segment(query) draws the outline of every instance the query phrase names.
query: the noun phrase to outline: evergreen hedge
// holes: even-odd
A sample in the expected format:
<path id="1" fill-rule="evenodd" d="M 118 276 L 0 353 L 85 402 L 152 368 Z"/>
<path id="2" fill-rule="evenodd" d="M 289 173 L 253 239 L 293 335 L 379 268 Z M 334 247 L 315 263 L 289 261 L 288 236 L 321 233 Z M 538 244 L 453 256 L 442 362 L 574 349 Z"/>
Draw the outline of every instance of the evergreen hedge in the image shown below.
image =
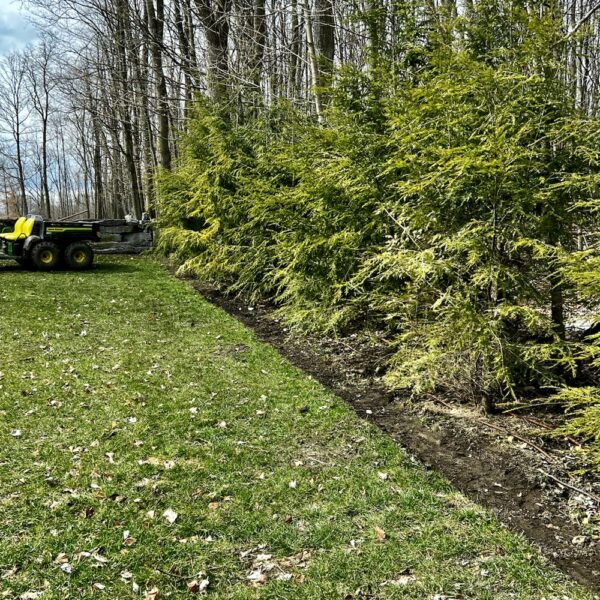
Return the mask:
<path id="1" fill-rule="evenodd" d="M 160 247 L 186 271 L 239 295 L 273 301 L 291 326 L 313 331 L 382 330 L 395 341 L 396 351 L 386 376 L 390 385 L 417 393 L 439 390 L 492 407 L 499 400 L 555 390 L 554 399 L 565 403 L 572 417 L 564 430 L 590 438 L 600 465 L 600 395 L 592 380 L 581 388 L 582 372 L 591 373 L 600 363 L 600 336 L 576 337 L 570 323 L 579 315 L 591 320 L 597 311 L 600 269 L 596 232 L 600 173 L 600 127 L 597 119 L 578 112 L 558 79 L 526 71 L 517 60 L 483 60 L 467 49 L 432 58 L 419 75 L 391 88 L 361 73 L 340 72 L 325 123 L 319 123 L 287 106 L 277 106 L 248 122 L 235 125 L 215 108 L 201 102 L 193 116 L 179 167 L 158 179 Z"/>

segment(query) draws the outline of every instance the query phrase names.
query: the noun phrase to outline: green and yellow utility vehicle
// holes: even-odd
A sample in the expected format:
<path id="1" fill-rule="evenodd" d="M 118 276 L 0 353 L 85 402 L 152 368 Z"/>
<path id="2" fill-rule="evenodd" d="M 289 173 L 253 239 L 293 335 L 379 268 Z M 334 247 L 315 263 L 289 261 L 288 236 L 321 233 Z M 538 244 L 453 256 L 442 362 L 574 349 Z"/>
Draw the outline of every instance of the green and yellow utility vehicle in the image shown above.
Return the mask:
<path id="1" fill-rule="evenodd" d="M 40 216 L 28 216 L 17 219 L 11 227 L 9 221 L 3 221 L 5 230 L 0 235 L 0 251 L 8 257 L 12 258 L 24 266 L 46 271 L 54 270 L 61 266 L 76 270 L 88 269 L 93 265 L 94 253 L 90 243 L 100 241 L 99 232 L 99 222 L 90 221 L 64 222 L 46 221 Z"/>

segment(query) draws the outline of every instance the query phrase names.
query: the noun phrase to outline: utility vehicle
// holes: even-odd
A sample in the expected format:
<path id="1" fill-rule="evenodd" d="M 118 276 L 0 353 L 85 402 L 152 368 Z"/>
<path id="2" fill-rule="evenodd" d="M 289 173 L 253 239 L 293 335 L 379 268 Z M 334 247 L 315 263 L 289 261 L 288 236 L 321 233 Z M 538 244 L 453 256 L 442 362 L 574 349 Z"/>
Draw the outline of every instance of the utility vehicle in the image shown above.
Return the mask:
<path id="1" fill-rule="evenodd" d="M 2 253 L 14 259 L 24 266 L 31 267 L 46 271 L 53 270 L 64 264 L 68 269 L 79 270 L 86 269 L 92 266 L 94 258 L 94 253 L 90 243 L 99 241 L 99 222 L 87 222 L 83 221 L 71 222 L 45 221 L 41 216 L 33 216 L 21 217 L 15 221 L 11 230 L 0 233 L 0 249 Z"/>

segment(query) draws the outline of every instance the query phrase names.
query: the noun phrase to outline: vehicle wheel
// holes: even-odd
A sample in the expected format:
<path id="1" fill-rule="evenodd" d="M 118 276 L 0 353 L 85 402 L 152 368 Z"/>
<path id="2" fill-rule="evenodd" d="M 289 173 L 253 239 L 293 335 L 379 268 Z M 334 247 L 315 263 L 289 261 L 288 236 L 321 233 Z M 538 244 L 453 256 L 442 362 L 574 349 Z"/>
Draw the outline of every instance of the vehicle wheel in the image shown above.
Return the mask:
<path id="1" fill-rule="evenodd" d="M 79 242 L 71 244 L 67 247 L 64 253 L 65 261 L 68 268 L 76 270 L 81 270 L 90 268 L 93 262 L 94 256 L 92 248 L 86 243 Z"/>
<path id="2" fill-rule="evenodd" d="M 55 243 L 41 241 L 32 248 L 31 253 L 31 260 L 34 266 L 38 268 L 39 270 L 48 271 L 56 269 L 60 261 L 60 249 Z"/>

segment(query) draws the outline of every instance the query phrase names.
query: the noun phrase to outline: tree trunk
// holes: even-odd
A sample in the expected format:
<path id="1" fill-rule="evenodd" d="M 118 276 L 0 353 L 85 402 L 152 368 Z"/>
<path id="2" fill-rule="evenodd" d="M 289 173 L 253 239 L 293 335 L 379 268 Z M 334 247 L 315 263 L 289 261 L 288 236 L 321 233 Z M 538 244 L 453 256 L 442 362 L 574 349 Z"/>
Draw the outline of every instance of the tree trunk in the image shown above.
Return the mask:
<path id="1" fill-rule="evenodd" d="M 208 84 L 210 95 L 214 102 L 221 103 L 226 101 L 228 93 L 229 71 L 229 54 L 228 50 L 230 29 L 229 22 L 229 14 L 232 0 L 195 0 L 196 5 L 202 24 L 207 42 L 208 80 Z"/>
<path id="2" fill-rule="evenodd" d="M 250 65 L 252 85 L 258 93 L 260 92 L 264 62 L 264 58 L 267 35 L 267 28 L 265 10 L 265 0 L 254 0 L 252 7 L 252 23 L 253 35 Z"/>
<path id="3" fill-rule="evenodd" d="M 117 26 L 118 78 L 117 87 L 119 91 L 121 110 L 121 122 L 123 133 L 124 151 L 131 188 L 131 195 L 133 203 L 133 209 L 137 217 L 140 219 L 144 206 L 137 169 L 131 114 L 129 103 L 130 86 L 127 62 L 127 51 L 128 45 L 126 37 L 130 27 L 129 7 L 126 0 L 118 0 L 117 11 Z"/>
<path id="4" fill-rule="evenodd" d="M 303 6 L 306 38 L 309 61 L 313 90 L 316 114 L 319 121 L 322 121 L 323 109 L 320 74 L 316 45 L 314 39 L 313 26 L 309 4 L 309 0 L 302 0 Z"/>
<path id="5" fill-rule="evenodd" d="M 300 58 L 301 46 L 301 29 L 299 21 L 298 6 L 298 0 L 292 0 L 291 7 L 291 35 L 290 50 L 289 67 L 287 93 L 290 99 L 295 100 L 298 92 L 298 77 L 299 71 L 298 66 Z"/>
<path id="6" fill-rule="evenodd" d="M 25 215 L 29 212 L 26 189 L 23 158 L 22 153 L 22 144 L 20 130 L 20 123 L 18 115 L 17 117 L 15 141 L 19 186 L 21 197 L 21 214 Z"/>
<path id="7" fill-rule="evenodd" d="M 160 166 L 166 170 L 171 170 L 172 158 L 169 139 L 169 105 L 166 81 L 163 69 L 163 51 L 162 47 L 164 34 L 164 0 L 156 0 L 156 11 L 154 5 L 154 0 L 146 0 L 146 5 L 150 38 L 150 44 L 155 81 L 155 85 L 158 104 L 158 129 Z"/>
<path id="8" fill-rule="evenodd" d="M 319 63 L 320 69 L 326 80 L 330 80 L 333 70 L 335 55 L 335 20 L 333 2 L 332 0 L 316 0 L 316 8 L 317 46 L 319 57 Z"/>
<path id="9" fill-rule="evenodd" d="M 45 215 L 48 219 L 52 219 L 52 211 L 49 186 L 48 177 L 48 120 L 45 116 L 42 120 L 42 138 L 41 142 L 42 144 L 41 151 L 42 155 L 41 170 L 41 177 L 44 207 Z"/>

